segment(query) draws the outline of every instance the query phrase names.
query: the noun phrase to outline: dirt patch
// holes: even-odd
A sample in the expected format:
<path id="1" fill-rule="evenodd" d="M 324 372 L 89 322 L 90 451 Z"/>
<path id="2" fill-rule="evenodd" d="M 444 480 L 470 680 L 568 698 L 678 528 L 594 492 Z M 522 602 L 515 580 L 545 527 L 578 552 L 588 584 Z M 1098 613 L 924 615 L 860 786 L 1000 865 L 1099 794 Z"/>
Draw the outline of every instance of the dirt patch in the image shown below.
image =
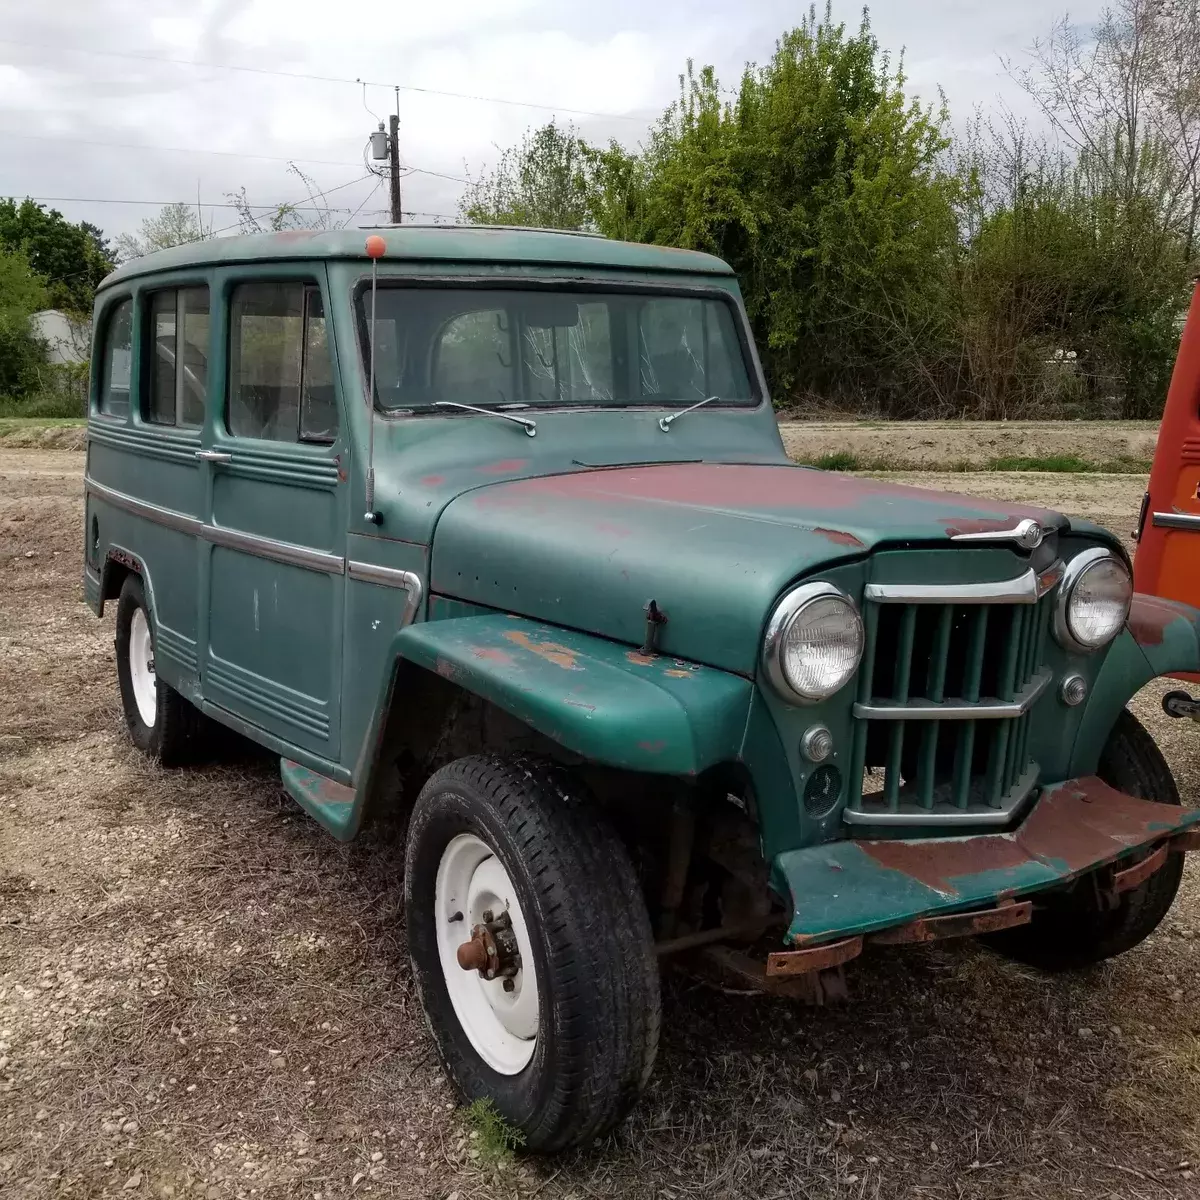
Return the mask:
<path id="1" fill-rule="evenodd" d="M 858 461 L 912 470 L 927 469 L 944 470 L 951 466 L 980 467 L 996 459 L 1064 456 L 1099 465 L 1125 459 L 1148 462 L 1153 456 L 1158 430 L 1158 422 L 806 422 L 781 421 L 780 428 L 786 449 L 792 457 L 812 462 L 832 454 L 852 454 Z"/>
<path id="2" fill-rule="evenodd" d="M 247 749 L 182 772 L 152 768 L 128 746 L 116 698 L 111 615 L 98 623 L 80 602 L 81 457 L 0 453 L 0 822 L 0 1193 L 7 1197 L 281 1197 L 590 1198 L 963 1197 L 1183 1197 L 1197 1194 L 1192 1164 L 1200 1153 L 1200 863 L 1188 867 L 1184 890 L 1164 927 L 1143 946 L 1105 967 L 1066 979 L 1048 979 L 968 945 L 873 951 L 850 968 L 851 1002 L 826 1011 L 714 991 L 673 974 L 666 978 L 664 1040 L 651 1092 L 625 1129 L 584 1153 L 484 1170 L 438 1067 L 412 990 L 403 928 L 398 830 L 376 827 L 348 847 L 335 843 L 282 794 L 275 761 Z M 1188 804 L 1200 796 L 1200 728 L 1162 717 L 1156 684 L 1134 704 L 1168 755 Z M 1092 504 L 1098 492 L 1055 492 L 1058 482 L 1004 477 L 1005 496 L 1035 503 Z M 1105 500 L 1117 524 L 1133 521 L 1134 492 L 1113 491 Z"/>

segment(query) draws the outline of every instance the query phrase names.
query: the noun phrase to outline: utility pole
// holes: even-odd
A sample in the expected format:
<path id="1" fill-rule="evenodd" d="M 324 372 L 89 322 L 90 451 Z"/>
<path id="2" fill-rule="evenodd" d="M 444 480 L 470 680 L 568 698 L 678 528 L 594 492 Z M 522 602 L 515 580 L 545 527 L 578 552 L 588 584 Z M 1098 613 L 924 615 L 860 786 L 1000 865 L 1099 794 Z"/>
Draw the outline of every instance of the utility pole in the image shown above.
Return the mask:
<path id="1" fill-rule="evenodd" d="M 396 112 L 389 117 L 390 194 L 391 222 L 398 225 L 402 222 L 398 140 L 399 120 L 399 89 L 396 88 Z"/>

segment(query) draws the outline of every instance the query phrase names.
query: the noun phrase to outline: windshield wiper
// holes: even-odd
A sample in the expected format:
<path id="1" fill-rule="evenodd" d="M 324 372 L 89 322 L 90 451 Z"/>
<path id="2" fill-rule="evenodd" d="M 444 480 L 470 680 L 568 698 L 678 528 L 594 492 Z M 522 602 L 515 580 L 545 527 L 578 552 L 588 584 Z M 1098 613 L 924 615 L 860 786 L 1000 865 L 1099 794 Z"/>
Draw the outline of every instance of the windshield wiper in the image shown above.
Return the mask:
<path id="1" fill-rule="evenodd" d="M 529 437 L 536 436 L 537 427 L 536 422 L 531 419 L 516 416 L 504 411 L 474 406 L 457 402 L 443 400 L 434 402 L 434 407 L 449 407 L 504 419 L 522 426 Z"/>
<path id="2" fill-rule="evenodd" d="M 719 401 L 720 396 L 712 395 L 690 406 L 662 418 L 658 422 L 660 429 L 664 432 L 669 432 L 671 424 L 684 415 L 711 403 Z"/>

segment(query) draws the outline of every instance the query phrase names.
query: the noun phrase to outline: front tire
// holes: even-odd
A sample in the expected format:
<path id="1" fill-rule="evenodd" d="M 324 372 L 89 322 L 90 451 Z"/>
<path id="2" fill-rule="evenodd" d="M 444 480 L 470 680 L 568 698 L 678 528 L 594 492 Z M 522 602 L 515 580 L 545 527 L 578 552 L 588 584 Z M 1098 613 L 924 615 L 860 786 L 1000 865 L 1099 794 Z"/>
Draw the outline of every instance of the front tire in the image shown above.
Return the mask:
<path id="1" fill-rule="evenodd" d="M 1067 895 L 1050 897 L 1043 908 L 1035 909 L 1033 923 L 983 939 L 994 949 L 1008 957 L 1053 973 L 1083 968 L 1125 952 L 1144 940 L 1164 919 L 1173 902 L 1182 877 L 1184 854 L 1171 852 L 1163 865 L 1139 886 L 1122 895 L 1111 910 L 1099 907 L 1090 879 L 1084 877 Z M 1148 732 L 1130 712 L 1122 710 L 1102 753 L 1096 774 L 1108 785 L 1133 797 L 1174 805 L 1181 803 L 1171 770 Z"/>
<path id="2" fill-rule="evenodd" d="M 199 734 L 200 714 L 191 704 L 157 675 L 154 660 L 155 629 L 142 580 L 131 574 L 122 585 L 117 607 L 115 641 L 119 688 L 126 725 L 132 741 L 146 756 L 167 766 L 179 765 L 192 757 Z"/>
<path id="3" fill-rule="evenodd" d="M 430 779 L 417 799 L 408 828 L 404 900 L 414 979 L 444 1068 L 466 1102 L 488 1098 L 507 1122 L 521 1132 L 527 1149 L 548 1152 L 589 1142 L 619 1124 L 640 1095 L 653 1067 L 659 1031 L 659 978 L 648 915 L 628 853 L 607 821 L 563 772 L 536 760 L 470 756 L 447 765 Z M 490 978 L 459 965 L 459 949 L 480 939 L 492 946 L 492 962 L 507 971 Z M 491 942 L 485 930 L 500 930 Z"/>

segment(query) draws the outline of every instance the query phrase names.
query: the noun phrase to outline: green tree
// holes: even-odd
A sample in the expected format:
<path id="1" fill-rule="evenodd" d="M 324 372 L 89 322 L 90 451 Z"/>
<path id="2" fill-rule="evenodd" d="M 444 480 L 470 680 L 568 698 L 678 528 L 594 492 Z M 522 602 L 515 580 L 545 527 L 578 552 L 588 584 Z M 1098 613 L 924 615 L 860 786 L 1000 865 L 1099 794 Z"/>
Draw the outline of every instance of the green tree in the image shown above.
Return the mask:
<path id="1" fill-rule="evenodd" d="M 118 237 L 116 245 L 116 257 L 122 264 L 156 251 L 203 240 L 212 234 L 205 228 L 195 208 L 185 203 L 172 203 L 163 206 L 157 215 L 143 219 L 137 234 L 123 234 Z"/>
<path id="2" fill-rule="evenodd" d="M 553 121 L 526 133 L 520 146 L 504 150 L 496 167 L 470 182 L 459 204 L 460 217 L 471 223 L 583 230 L 592 227 L 590 168 L 594 153 L 579 139 L 572 124 L 562 128 Z"/>
<path id="3" fill-rule="evenodd" d="M 946 111 L 924 108 L 906 98 L 903 74 L 881 53 L 865 15 L 855 35 L 832 21 L 828 7 L 820 18 L 813 8 L 799 27 L 784 34 L 766 66 L 747 66 L 736 99 L 727 103 L 712 67 L 681 76 L 681 98 L 665 113 L 640 156 L 630 156 L 615 145 L 593 159 L 600 186 L 595 187 L 595 221 L 605 233 L 709 251 L 729 261 L 739 276 L 752 323 L 776 390 L 816 391 L 858 402 L 866 392 L 899 416 L 918 392 L 939 386 L 925 368 L 947 337 L 944 286 L 956 247 L 958 179 L 941 164 L 948 143 Z"/>
<path id="4" fill-rule="evenodd" d="M 112 261 L 105 257 L 102 244 L 95 238 L 95 227 L 69 222 L 57 211 L 28 199 L 20 202 L 10 198 L 0 200 L 0 249 L 10 253 L 19 252 L 25 256 L 34 272 L 44 280 L 49 304 L 75 314 L 90 314 L 96 287 L 113 266 Z"/>
<path id="5" fill-rule="evenodd" d="M 36 389 L 39 383 L 39 373 L 44 364 L 46 347 L 33 333 L 30 324 L 30 315 L 47 305 L 48 297 L 44 283 L 32 270 L 28 259 L 22 251 L 0 250 L 0 398 L 20 398 Z"/>

